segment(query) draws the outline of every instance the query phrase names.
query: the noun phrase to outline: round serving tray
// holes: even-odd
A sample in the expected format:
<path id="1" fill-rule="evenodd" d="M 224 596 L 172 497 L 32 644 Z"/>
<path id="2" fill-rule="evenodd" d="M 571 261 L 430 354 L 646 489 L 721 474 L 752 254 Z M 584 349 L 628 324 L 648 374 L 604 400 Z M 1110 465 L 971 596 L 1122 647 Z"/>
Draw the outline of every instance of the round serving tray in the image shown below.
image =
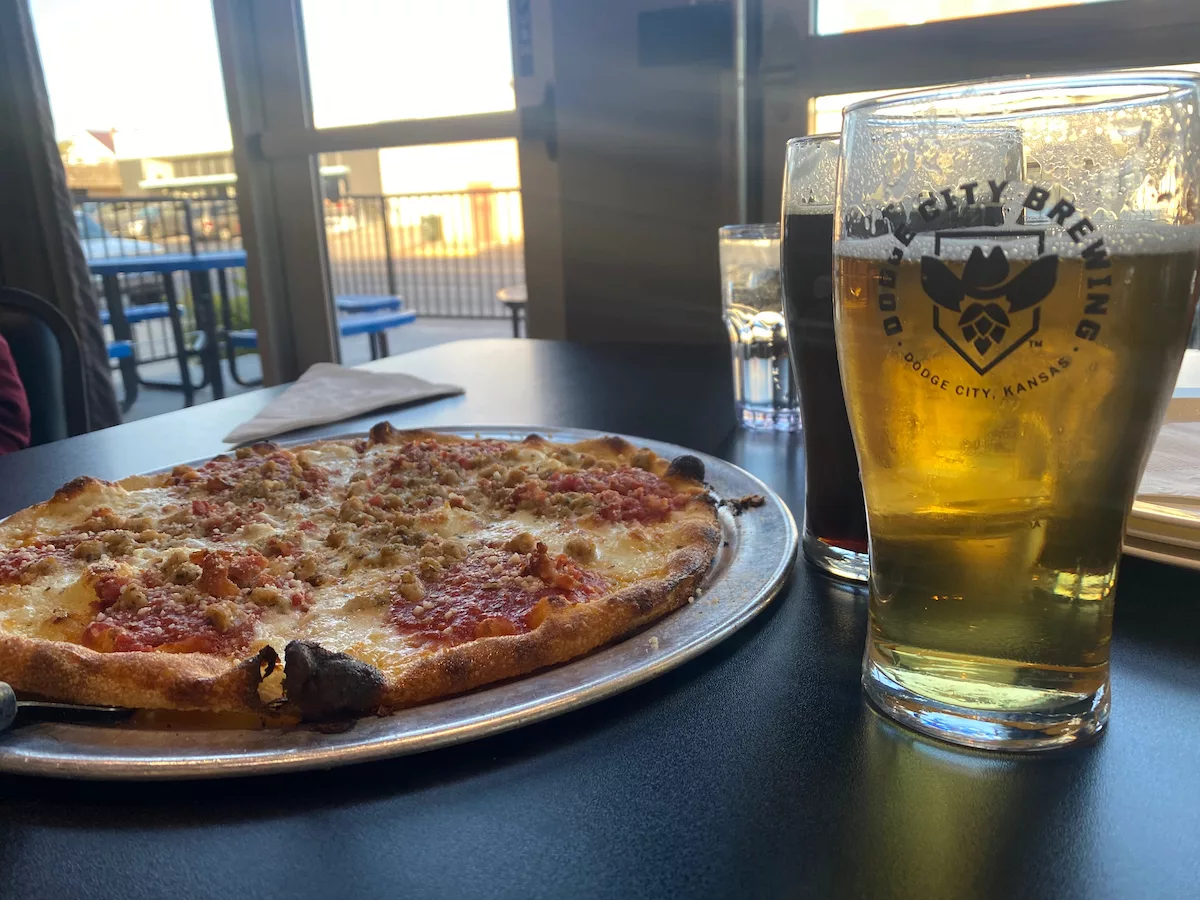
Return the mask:
<path id="1" fill-rule="evenodd" d="M 530 676 L 381 717 L 362 718 L 341 733 L 325 733 L 305 725 L 284 729 L 155 729 L 116 724 L 107 725 L 42 722 L 20 725 L 0 735 L 0 771 L 71 778 L 106 779 L 173 779 L 225 777 L 324 768 L 415 753 L 484 737 L 577 709 L 650 680 L 699 655 L 736 631 L 765 607 L 779 591 L 794 563 L 798 533 L 791 513 L 779 497 L 757 478 L 725 461 L 670 444 L 630 437 L 626 439 L 669 459 L 687 452 L 704 460 L 707 481 L 719 497 L 730 500 L 757 493 L 766 502 L 735 517 L 726 506 L 720 509 L 723 544 L 695 601 L 640 632 L 579 659 Z M 523 426 L 519 427 L 438 427 L 439 432 L 515 440 L 535 432 L 555 441 L 573 442 L 603 435 L 589 430 Z"/>

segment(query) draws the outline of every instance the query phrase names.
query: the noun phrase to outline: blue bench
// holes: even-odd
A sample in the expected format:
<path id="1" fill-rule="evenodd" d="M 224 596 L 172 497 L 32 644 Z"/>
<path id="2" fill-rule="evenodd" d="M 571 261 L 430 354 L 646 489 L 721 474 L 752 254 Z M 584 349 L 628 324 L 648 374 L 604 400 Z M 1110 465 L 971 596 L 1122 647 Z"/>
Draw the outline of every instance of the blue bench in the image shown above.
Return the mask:
<path id="1" fill-rule="evenodd" d="M 336 307 L 340 312 L 355 313 L 364 313 L 400 310 L 403 306 L 404 302 L 401 297 L 393 295 L 370 295 L 349 294 L 336 296 L 335 301 Z"/>
<path id="2" fill-rule="evenodd" d="M 123 360 L 133 358 L 133 346 L 132 341 L 126 340 L 118 340 L 109 342 L 107 349 L 109 359 L 116 360 Z"/>
<path id="3" fill-rule="evenodd" d="M 371 359 L 378 359 L 389 354 L 386 330 L 408 324 L 417 319 L 414 311 L 399 310 L 391 312 L 375 314 L 362 314 L 343 317 L 339 319 L 339 331 L 342 337 L 354 336 L 364 334 L 369 335 L 371 343 Z M 230 347 L 238 349 L 258 349 L 257 331 L 253 329 L 241 329 L 228 332 L 227 339 Z"/>
<path id="4" fill-rule="evenodd" d="M 138 382 L 133 342 L 129 340 L 115 340 L 107 343 L 107 354 L 109 359 L 116 361 L 121 372 L 124 395 L 121 406 L 123 412 L 127 412 L 136 400 L 138 393 Z"/>
<path id="5" fill-rule="evenodd" d="M 131 325 L 136 323 L 158 319 L 169 318 L 170 314 L 168 303 L 163 302 L 129 307 L 124 310 L 126 321 Z M 100 308 L 100 317 L 102 324 L 107 325 L 111 323 L 111 314 L 107 308 Z M 183 310 L 182 306 L 177 305 L 176 309 L 181 315 Z"/>
<path id="6" fill-rule="evenodd" d="M 339 332 L 343 337 L 368 333 L 372 360 L 389 355 L 386 330 L 411 323 L 417 317 L 414 312 L 403 310 L 404 298 L 394 295 L 343 294 L 335 296 L 335 306 L 339 312 L 351 314 L 339 317 Z M 228 301 L 222 304 L 226 358 L 232 377 L 239 384 L 247 387 L 261 385 L 261 379 L 246 380 L 242 377 L 237 368 L 237 349 L 258 350 L 258 338 L 255 329 L 233 329 Z"/>

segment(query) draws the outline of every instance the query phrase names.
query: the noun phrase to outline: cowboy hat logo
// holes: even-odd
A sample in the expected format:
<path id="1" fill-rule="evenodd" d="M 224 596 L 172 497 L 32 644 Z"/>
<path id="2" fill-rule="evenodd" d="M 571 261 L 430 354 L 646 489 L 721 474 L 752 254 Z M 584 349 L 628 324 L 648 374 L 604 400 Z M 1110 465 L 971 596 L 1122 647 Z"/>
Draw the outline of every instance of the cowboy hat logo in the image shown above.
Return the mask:
<path id="1" fill-rule="evenodd" d="M 934 328 L 980 375 L 989 370 L 1036 332 L 1040 321 L 1038 305 L 1052 290 L 1056 282 L 1058 258 L 1054 255 L 1041 255 L 1010 279 L 1010 264 L 1002 248 L 996 245 L 987 253 L 977 245 L 971 252 L 959 279 L 938 256 L 923 256 L 921 260 L 921 285 L 934 304 Z M 941 310 L 958 314 L 956 321 L 942 322 Z M 1018 331 L 1021 337 L 1004 344 L 1014 331 Z"/>

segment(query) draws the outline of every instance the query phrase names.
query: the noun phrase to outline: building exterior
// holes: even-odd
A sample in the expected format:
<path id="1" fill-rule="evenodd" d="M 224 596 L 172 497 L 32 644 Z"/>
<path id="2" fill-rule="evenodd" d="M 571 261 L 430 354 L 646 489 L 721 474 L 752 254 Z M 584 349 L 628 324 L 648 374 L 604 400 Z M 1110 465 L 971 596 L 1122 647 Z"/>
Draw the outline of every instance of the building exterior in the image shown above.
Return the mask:
<path id="1" fill-rule="evenodd" d="M 361 150 L 323 154 L 320 159 L 322 191 L 326 201 L 327 227 L 333 232 L 356 230 L 364 213 L 373 215 L 376 207 L 358 198 L 389 196 L 382 208 L 400 246 L 424 253 L 459 255 L 523 240 L 516 147 L 512 140 L 467 144 Z M 237 198 L 237 176 L 228 140 L 209 140 L 212 150 L 182 153 L 179 140 L 172 146 L 138 133 L 111 131 L 88 131 L 59 143 L 70 188 L 78 199 L 131 198 Z"/>

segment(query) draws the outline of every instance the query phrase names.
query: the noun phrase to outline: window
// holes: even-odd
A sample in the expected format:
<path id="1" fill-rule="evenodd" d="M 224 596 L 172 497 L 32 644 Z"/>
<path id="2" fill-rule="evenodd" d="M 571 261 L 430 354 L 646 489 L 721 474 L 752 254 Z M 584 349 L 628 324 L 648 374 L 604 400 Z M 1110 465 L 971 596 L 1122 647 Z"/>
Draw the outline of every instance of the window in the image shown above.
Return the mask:
<path id="1" fill-rule="evenodd" d="M 809 119 L 809 133 L 817 134 L 840 132 L 842 123 L 842 111 L 844 107 L 853 103 L 885 95 L 890 91 L 880 90 L 820 96 L 815 98 L 810 102 Z"/>
<path id="2" fill-rule="evenodd" d="M 893 0 L 820 0 L 817 6 L 816 34 L 825 35 L 1008 13 L 1089 3 L 1107 2 L 1107 0 L 907 0 L 900 2 Z"/>
<path id="3" fill-rule="evenodd" d="M 810 101 L 809 118 L 809 134 L 818 134 L 840 131 L 842 123 L 842 111 L 846 106 L 860 101 L 882 96 L 895 91 L 880 90 L 819 96 Z M 1178 64 L 1167 67 L 1150 67 L 1155 69 L 1164 68 L 1200 72 L 1200 62 L 1189 64 Z"/>
<path id="4" fill-rule="evenodd" d="M 210 0 L 106 0 L 97 3 L 74 0 L 31 0 L 30 4 L 59 146 L 67 159 L 68 177 L 101 179 L 101 168 L 109 174 L 112 184 L 89 183 L 93 194 L 139 193 L 137 181 L 146 178 L 143 166 L 116 166 L 117 161 L 166 161 L 181 167 L 185 155 L 230 153 L 232 144 Z"/>
<path id="5" fill-rule="evenodd" d="M 452 3 L 430 3 L 423 0 L 303 0 L 302 5 L 314 124 L 316 128 L 454 116 L 515 109 L 507 0 L 458 0 Z"/>
<path id="6" fill-rule="evenodd" d="M 238 329 L 251 325 L 227 106 L 211 0 L 29 0 L 59 149 L 75 208 L 75 220 L 84 256 L 91 268 L 113 367 L 113 380 L 127 420 L 150 416 L 239 389 L 211 373 L 218 370 L 216 317 Z M 187 256 L 192 267 L 161 274 L 138 271 L 139 256 Z M 185 361 L 199 355 L 207 370 L 204 387 Z M 178 392 L 138 390 L 148 384 L 177 388 Z"/>
<path id="7" fill-rule="evenodd" d="M 417 313 L 426 325 L 452 319 L 492 319 L 498 322 L 454 325 L 462 337 L 502 337 L 508 333 L 508 313 L 496 297 L 498 291 L 524 282 L 524 241 L 516 140 L 510 139 L 323 153 L 319 156 L 330 278 L 335 297 L 402 295 L 406 308 Z M 366 346 L 360 338 L 355 344 L 342 340 L 343 360 L 358 361 Z M 400 332 L 393 349 L 408 347 L 409 332 Z"/>

